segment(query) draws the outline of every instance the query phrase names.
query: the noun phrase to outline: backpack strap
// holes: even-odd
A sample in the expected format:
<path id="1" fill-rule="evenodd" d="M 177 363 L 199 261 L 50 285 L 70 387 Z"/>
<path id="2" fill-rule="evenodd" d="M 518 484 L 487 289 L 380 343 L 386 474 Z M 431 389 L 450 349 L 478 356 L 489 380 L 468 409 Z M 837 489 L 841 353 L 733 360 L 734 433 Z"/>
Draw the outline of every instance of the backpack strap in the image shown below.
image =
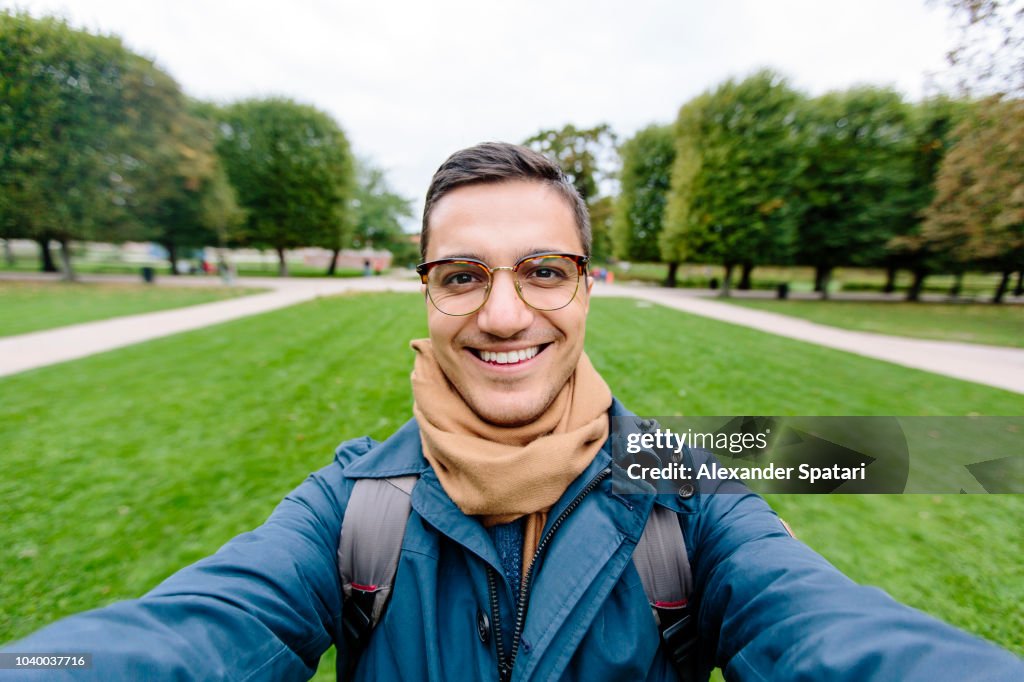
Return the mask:
<path id="1" fill-rule="evenodd" d="M 377 479 L 368 478 L 356 480 L 343 518 L 338 553 L 338 564 L 343 593 L 342 623 L 348 661 L 348 673 L 352 672 L 374 628 L 382 617 L 392 590 L 407 522 L 411 512 L 411 492 L 418 476 L 410 475 L 400 477 Z"/>
<path id="2" fill-rule="evenodd" d="M 660 505 L 654 504 L 643 533 L 635 549 L 633 558 L 660 633 L 663 648 L 682 682 L 690 682 L 697 677 L 695 648 L 697 639 L 696 619 L 689 605 L 689 599 L 692 593 L 692 572 L 681 528 L 675 512 Z"/>
<path id="3" fill-rule="evenodd" d="M 416 475 L 391 478 L 356 480 L 343 519 L 338 552 L 338 563 L 344 598 L 342 622 L 347 654 L 346 679 L 350 676 L 375 627 L 383 615 L 394 583 L 403 539 L 411 509 L 411 492 L 417 480 Z M 689 599 L 692 593 L 692 572 L 681 529 L 675 512 L 655 503 L 634 553 L 633 558 L 658 627 L 664 649 L 669 656 L 681 682 L 696 680 L 696 622 L 689 607 Z"/>

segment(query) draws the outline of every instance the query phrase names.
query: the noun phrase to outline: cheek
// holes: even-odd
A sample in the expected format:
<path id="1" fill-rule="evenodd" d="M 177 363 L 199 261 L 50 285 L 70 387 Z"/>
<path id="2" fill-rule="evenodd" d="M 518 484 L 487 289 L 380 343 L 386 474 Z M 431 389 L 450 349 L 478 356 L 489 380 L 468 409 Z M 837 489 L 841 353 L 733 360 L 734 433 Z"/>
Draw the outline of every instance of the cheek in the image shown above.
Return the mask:
<path id="1" fill-rule="evenodd" d="M 451 342 L 465 323 L 460 319 L 442 314 L 435 309 L 429 312 L 427 320 L 429 335 L 433 343 L 435 354 L 447 354 L 451 352 L 449 347 Z"/>
<path id="2" fill-rule="evenodd" d="M 586 304 L 574 302 L 569 307 L 562 311 L 560 315 L 550 318 L 553 325 L 559 330 L 566 340 L 568 347 L 583 346 L 586 324 Z"/>

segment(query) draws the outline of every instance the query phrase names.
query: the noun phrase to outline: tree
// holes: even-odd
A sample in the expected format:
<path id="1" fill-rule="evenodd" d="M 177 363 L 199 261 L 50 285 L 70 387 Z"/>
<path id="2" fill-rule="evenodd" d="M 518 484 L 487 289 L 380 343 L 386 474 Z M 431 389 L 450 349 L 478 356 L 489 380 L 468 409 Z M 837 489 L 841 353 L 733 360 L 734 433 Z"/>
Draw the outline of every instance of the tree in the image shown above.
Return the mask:
<path id="1" fill-rule="evenodd" d="M 666 286 L 675 288 L 678 265 L 702 251 L 704 246 L 690 236 L 698 233 L 701 210 L 700 204 L 704 199 L 701 170 L 703 160 L 699 143 L 699 137 L 705 108 L 710 97 L 707 92 L 683 104 L 674 125 L 675 153 L 670 179 L 670 189 L 667 199 L 659 245 L 662 260 L 669 264 Z"/>
<path id="2" fill-rule="evenodd" d="M 896 225 L 907 219 L 912 177 L 911 166 L 913 137 L 910 125 L 910 110 L 896 91 L 871 87 L 860 87 L 841 92 L 834 92 L 807 102 L 798 120 L 801 133 L 802 172 L 795 188 L 801 204 L 797 261 L 815 267 L 815 289 L 826 299 L 833 269 L 841 265 L 867 265 L 881 262 L 885 255 L 885 245 L 896 232 Z"/>
<path id="3" fill-rule="evenodd" d="M 1024 0 L 946 0 L 954 20 L 959 22 L 960 42 L 949 54 L 949 61 L 964 94 L 988 95 L 977 103 L 977 117 L 963 124 L 965 149 L 958 151 L 947 174 L 944 163 L 938 183 L 950 194 L 959 191 L 988 195 L 984 201 L 977 196 L 955 197 L 951 194 L 940 200 L 938 195 L 930 210 L 931 238 L 952 237 L 952 216 L 960 216 L 962 232 L 984 224 L 987 230 L 994 230 L 993 215 L 1001 215 L 1000 224 L 1014 213 L 1015 195 L 1005 195 L 1001 208 L 981 205 L 990 202 L 999 202 L 998 196 L 988 194 L 992 189 L 1003 184 L 1014 175 L 1004 160 L 1005 147 L 990 156 L 978 153 L 977 140 L 987 138 L 1011 142 L 1015 140 L 1016 117 L 1014 101 L 1024 97 Z M 1009 248 L 1010 252 L 995 256 L 989 253 L 976 264 L 1004 268 L 1016 259 L 1012 237 L 993 242 Z M 995 299 L 1000 302 L 1008 284 L 1009 274 L 1004 269 Z M 1024 264 L 1019 264 L 1017 294 L 1024 294 Z M 972 218 L 962 212 L 972 204 L 981 214 Z M 943 205 L 951 208 L 951 217 L 944 219 L 939 217 Z M 967 252 L 959 254 L 960 267 L 964 267 L 966 255 L 974 250 L 972 245 Z M 1009 126 L 1001 131 L 993 130 L 1001 122 Z M 968 239 L 968 245 L 976 244 L 976 239 Z"/>
<path id="4" fill-rule="evenodd" d="M 979 106 L 957 129 L 955 135 L 959 138 L 944 159 L 936 181 L 936 195 L 926 211 L 921 238 L 933 247 L 949 250 L 960 263 L 994 268 L 1002 274 L 993 302 L 1000 303 L 1006 293 L 1012 271 L 1024 270 L 1024 168 L 1021 164 L 1021 151 L 1024 147 L 1024 101 L 1017 99 L 1002 99 L 997 96 Z"/>
<path id="5" fill-rule="evenodd" d="M 667 125 L 652 125 L 640 131 L 621 146 L 622 169 L 620 176 L 620 192 L 615 204 L 612 228 L 612 241 L 616 258 L 635 261 L 648 262 L 661 260 L 658 239 L 662 227 L 675 152 L 672 128 Z"/>
<path id="6" fill-rule="evenodd" d="M 245 228 L 248 243 L 274 248 L 279 257 L 279 274 L 288 275 L 285 250 L 310 245 L 321 245 L 332 248 L 345 241 L 345 234 L 352 224 L 350 201 L 354 190 L 353 160 L 346 137 L 335 121 L 328 115 L 312 107 L 281 98 L 242 101 L 223 109 L 217 148 L 242 207 L 247 213 Z"/>
<path id="7" fill-rule="evenodd" d="M 187 100 L 174 81 L 144 60 L 140 60 L 125 81 L 125 95 L 130 121 L 137 137 L 135 159 L 126 176 L 134 190 L 126 198 L 126 208 L 140 224 L 147 238 L 160 244 L 167 251 L 172 273 L 178 274 L 177 262 L 184 250 L 222 243 L 229 225 L 237 219 L 238 207 L 229 188 L 219 159 L 215 151 L 215 123 L 204 116 L 205 106 Z"/>
<path id="8" fill-rule="evenodd" d="M 735 266 L 743 267 L 742 288 L 749 288 L 750 274 L 756 264 L 786 262 L 792 250 L 797 214 L 789 193 L 798 167 L 792 124 L 800 97 L 778 74 L 763 70 L 741 81 L 730 80 L 681 110 L 676 127 L 676 161 L 672 181 L 673 207 L 669 214 L 674 239 L 682 241 L 688 253 L 724 264 L 725 272 L 722 294 L 728 296 Z"/>
<path id="9" fill-rule="evenodd" d="M 543 130 L 526 140 L 524 144 L 556 161 L 584 199 L 590 211 L 593 238 L 592 257 L 595 261 L 606 259 L 610 254 L 610 244 L 611 202 L 604 198 L 611 195 L 608 186 L 614 180 L 618 163 L 615 134 L 606 123 L 587 129 L 580 129 L 570 124 L 560 129 Z"/>
<path id="10" fill-rule="evenodd" d="M 913 281 L 907 293 L 907 301 L 919 301 L 925 279 L 930 273 L 949 268 L 952 261 L 951 254 L 942 248 L 940 243 L 923 240 L 921 233 L 924 209 L 929 205 L 935 195 L 935 182 L 942 161 L 955 139 L 953 131 L 966 114 L 969 106 L 967 102 L 946 97 L 934 97 L 913 107 L 911 114 L 912 142 L 910 164 L 910 179 L 903 214 L 894 224 L 894 235 L 887 244 L 885 261 L 888 271 L 886 293 L 894 290 L 895 271 L 901 268 L 911 270 Z"/>
<path id="11" fill-rule="evenodd" d="M 3 105 L 0 109 L 0 206 L 5 235 L 33 238 L 40 243 L 45 269 L 56 270 L 48 249 L 50 240 L 59 240 L 66 279 L 73 279 L 69 246 L 70 240 L 106 237 L 105 231 L 120 224 L 123 195 L 123 160 L 130 157 L 130 135 L 122 99 L 124 74 L 130 67 L 130 54 L 115 37 L 93 35 L 73 29 L 57 18 L 34 19 L 25 13 L 0 12 L 0 55 L 5 70 L 0 83 Z"/>
<path id="12" fill-rule="evenodd" d="M 412 256 L 409 240 L 402 227 L 402 219 L 412 218 L 412 201 L 394 192 L 390 187 L 384 171 L 363 158 L 357 162 L 357 179 L 355 197 L 353 203 L 355 222 L 352 244 L 356 249 L 376 248 L 390 250 L 396 259 Z"/>
<path id="13" fill-rule="evenodd" d="M 0 155 L 0 193 L 5 233 L 31 237 L 40 243 L 45 270 L 53 267 L 48 248 L 51 239 L 60 242 L 65 278 L 74 279 L 69 246 L 71 240 L 121 241 L 156 237 L 182 228 L 181 212 L 174 208 L 212 172 L 212 146 L 193 133 L 197 122 L 189 116 L 179 85 L 150 61 L 128 51 L 115 36 L 97 36 L 70 28 L 64 21 L 53 18 L 33 19 L 25 14 L 0 13 L 0 51 L 4 63 L 3 93 L 6 106 L 0 107 L 0 130 L 3 151 Z"/>

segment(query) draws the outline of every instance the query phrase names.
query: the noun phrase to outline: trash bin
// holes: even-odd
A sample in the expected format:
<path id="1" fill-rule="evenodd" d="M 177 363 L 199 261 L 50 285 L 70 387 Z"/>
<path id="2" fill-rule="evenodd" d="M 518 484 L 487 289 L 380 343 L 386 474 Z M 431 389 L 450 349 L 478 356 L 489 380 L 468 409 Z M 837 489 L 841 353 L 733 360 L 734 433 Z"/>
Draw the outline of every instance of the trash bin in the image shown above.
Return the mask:
<path id="1" fill-rule="evenodd" d="M 150 266 L 145 266 L 141 268 L 141 275 L 144 282 L 150 284 L 154 283 L 155 279 L 155 269 Z"/>
<path id="2" fill-rule="evenodd" d="M 777 298 L 784 300 L 788 298 L 789 288 L 788 283 L 780 283 L 777 287 Z"/>

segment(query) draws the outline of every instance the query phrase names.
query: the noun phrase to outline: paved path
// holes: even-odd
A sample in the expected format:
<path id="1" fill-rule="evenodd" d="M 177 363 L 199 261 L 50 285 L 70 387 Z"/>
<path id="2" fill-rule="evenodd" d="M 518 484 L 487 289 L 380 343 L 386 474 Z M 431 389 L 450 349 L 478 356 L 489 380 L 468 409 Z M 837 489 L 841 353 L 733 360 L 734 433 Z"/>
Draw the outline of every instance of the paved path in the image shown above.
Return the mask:
<path id="1" fill-rule="evenodd" d="M 419 291 L 419 283 L 383 278 L 355 278 L 333 279 L 300 278 L 288 279 L 247 277 L 238 279 L 237 286 L 248 288 L 267 288 L 268 292 L 187 307 L 84 323 L 8 337 L 0 339 L 0 376 L 12 374 L 206 326 L 290 306 L 322 296 L 334 295 L 352 291 Z M 223 286 L 214 278 L 159 278 L 161 286 Z M 121 281 L 138 283 L 138 277 L 81 277 L 83 281 Z"/>
<path id="2" fill-rule="evenodd" d="M 607 286 L 599 293 L 627 295 L 690 313 L 779 335 L 935 373 L 1001 388 L 1024 394 L 1024 350 L 986 345 L 916 339 L 840 329 L 789 316 L 719 302 L 682 290 L 643 287 Z"/>
<path id="3" fill-rule="evenodd" d="M 240 278 L 238 286 L 272 289 L 270 292 L 178 309 L 98 321 L 0 339 L 0 376 L 11 374 L 237 318 L 285 307 L 322 296 L 361 291 L 419 292 L 419 284 L 414 279 L 380 278 L 319 279 Z M 914 339 L 838 329 L 788 316 L 721 303 L 694 291 L 599 283 L 595 287 L 595 295 L 632 297 L 691 313 L 869 357 L 1000 388 L 1024 394 L 1024 350 L 981 345 Z M 181 286 L 218 285 L 214 279 L 182 277 L 158 279 L 160 284 Z M 135 277 L 114 278 L 103 277 L 96 280 L 139 281 Z"/>

